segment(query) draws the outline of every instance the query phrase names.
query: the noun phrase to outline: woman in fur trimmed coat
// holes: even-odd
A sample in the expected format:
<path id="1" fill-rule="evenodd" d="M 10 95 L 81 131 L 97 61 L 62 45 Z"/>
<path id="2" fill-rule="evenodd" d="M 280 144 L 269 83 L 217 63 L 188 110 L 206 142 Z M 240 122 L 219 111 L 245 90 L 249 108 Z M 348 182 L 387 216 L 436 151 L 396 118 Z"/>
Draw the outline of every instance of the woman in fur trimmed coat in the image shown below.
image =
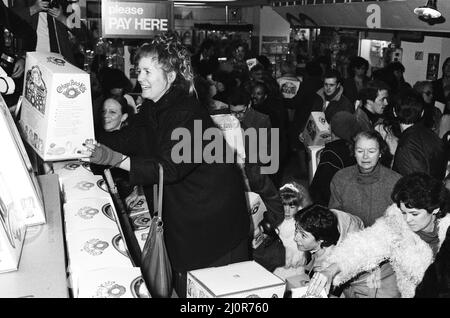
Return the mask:
<path id="1" fill-rule="evenodd" d="M 336 247 L 333 254 L 328 259 L 329 267 L 314 275 L 307 292 L 317 296 L 323 288 L 329 288 L 331 283 L 336 286 L 344 283 L 364 271 L 372 270 L 384 261 L 388 261 L 396 274 L 398 288 L 402 297 L 414 297 L 416 286 L 421 282 L 426 270 L 433 260 L 445 238 L 447 230 L 450 225 L 449 202 L 449 192 L 441 182 L 424 173 L 414 173 L 401 178 L 395 186 L 392 195 L 392 199 L 395 203 L 386 210 L 385 215 L 378 219 L 374 225 L 362 231 L 349 234 L 342 244 Z"/>

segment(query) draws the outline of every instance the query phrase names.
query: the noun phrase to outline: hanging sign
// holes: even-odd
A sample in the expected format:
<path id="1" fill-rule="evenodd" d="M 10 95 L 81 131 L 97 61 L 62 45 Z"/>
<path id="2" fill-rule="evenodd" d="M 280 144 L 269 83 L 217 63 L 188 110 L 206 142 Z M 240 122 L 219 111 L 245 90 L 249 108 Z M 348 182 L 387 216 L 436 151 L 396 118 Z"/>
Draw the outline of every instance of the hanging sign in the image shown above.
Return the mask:
<path id="1" fill-rule="evenodd" d="M 106 0 L 101 1 L 102 9 L 102 36 L 106 38 L 141 38 L 152 37 L 156 34 L 170 30 L 171 16 L 171 11 L 172 1 L 130 1 L 124 0 L 120 1 Z"/>

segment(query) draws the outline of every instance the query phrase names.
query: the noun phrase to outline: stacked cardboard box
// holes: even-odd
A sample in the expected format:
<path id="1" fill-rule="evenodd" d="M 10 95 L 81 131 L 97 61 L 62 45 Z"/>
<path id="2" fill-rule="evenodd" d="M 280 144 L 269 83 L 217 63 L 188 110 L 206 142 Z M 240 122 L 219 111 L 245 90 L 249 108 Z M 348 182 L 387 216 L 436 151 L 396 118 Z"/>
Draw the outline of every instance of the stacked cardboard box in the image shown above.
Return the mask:
<path id="1" fill-rule="evenodd" d="M 83 157 L 77 151 L 82 149 L 82 144 L 85 140 L 94 138 L 93 117 L 89 74 L 64 60 L 62 56 L 56 53 L 28 52 L 26 60 L 25 75 L 23 91 L 23 98 L 20 123 L 25 139 L 28 143 L 44 161 L 51 161 L 66 160 Z"/>
<path id="2" fill-rule="evenodd" d="M 0 272 L 14 271 L 18 269 L 23 244 L 26 231 L 26 226 L 36 225 L 45 223 L 45 212 L 43 206 L 42 193 L 21 139 L 8 108 L 0 94 L 0 133 L 2 153 L 0 157 Z"/>
<path id="3" fill-rule="evenodd" d="M 120 224 L 116 221 L 117 215 L 113 202 L 105 181 L 101 176 L 94 175 L 86 164 L 71 161 L 54 164 L 54 172 L 60 176 L 60 183 L 63 190 L 66 241 L 69 264 L 69 271 L 74 297 L 139 297 L 147 294 L 141 290 L 145 290 L 145 285 L 140 280 L 140 269 L 133 266 L 132 262 L 129 257 L 127 247 L 120 233 Z M 139 284 L 139 289 L 134 285 Z"/>

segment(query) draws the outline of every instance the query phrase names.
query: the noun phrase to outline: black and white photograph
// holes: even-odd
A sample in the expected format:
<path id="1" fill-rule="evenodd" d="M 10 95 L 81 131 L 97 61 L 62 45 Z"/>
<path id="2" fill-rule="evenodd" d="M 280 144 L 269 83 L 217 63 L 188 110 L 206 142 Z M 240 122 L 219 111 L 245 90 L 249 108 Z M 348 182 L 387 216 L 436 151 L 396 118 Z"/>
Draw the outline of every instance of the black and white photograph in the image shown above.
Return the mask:
<path id="1" fill-rule="evenodd" d="M 0 5 L 0 269 L 0 298 L 45 298 L 80 299 L 94 298 L 149 299 L 139 301 L 167 315 L 189 313 L 212 316 L 292 312 L 301 313 L 307 306 L 315 311 L 337 304 L 364 304 L 359 299 L 409 298 L 450 298 L 450 0 L 1 0 Z M 328 305 L 301 306 L 309 297 Z M 170 305 L 153 298 L 169 298 Z"/>

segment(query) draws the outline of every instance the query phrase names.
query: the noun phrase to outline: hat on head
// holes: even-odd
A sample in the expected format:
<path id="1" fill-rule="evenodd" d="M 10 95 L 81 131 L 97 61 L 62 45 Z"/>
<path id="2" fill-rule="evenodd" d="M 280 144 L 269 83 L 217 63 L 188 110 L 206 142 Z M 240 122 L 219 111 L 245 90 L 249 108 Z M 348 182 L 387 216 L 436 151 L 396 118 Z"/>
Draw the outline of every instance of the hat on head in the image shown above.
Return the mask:
<path id="1" fill-rule="evenodd" d="M 330 124 L 331 132 L 336 136 L 342 139 L 349 141 L 359 132 L 361 131 L 361 127 L 357 121 L 356 116 L 346 111 L 339 111 L 332 116 Z"/>

